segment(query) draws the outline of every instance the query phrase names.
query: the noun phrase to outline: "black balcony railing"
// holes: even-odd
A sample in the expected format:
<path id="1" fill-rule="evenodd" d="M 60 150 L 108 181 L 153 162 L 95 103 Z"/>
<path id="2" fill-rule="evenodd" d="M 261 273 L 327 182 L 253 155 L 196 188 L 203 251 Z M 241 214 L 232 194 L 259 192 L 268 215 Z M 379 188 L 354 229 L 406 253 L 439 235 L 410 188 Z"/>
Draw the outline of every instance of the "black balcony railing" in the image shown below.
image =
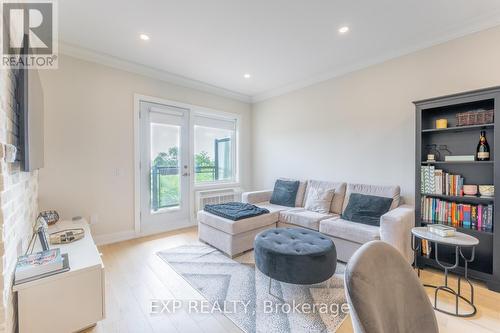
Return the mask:
<path id="1" fill-rule="evenodd" d="M 152 206 L 153 212 L 163 208 L 168 208 L 178 206 L 180 202 L 180 173 L 181 169 L 177 167 L 153 166 L 151 173 L 151 190 Z M 197 182 L 212 181 L 216 180 L 216 168 L 212 166 L 195 167 L 195 176 Z"/>

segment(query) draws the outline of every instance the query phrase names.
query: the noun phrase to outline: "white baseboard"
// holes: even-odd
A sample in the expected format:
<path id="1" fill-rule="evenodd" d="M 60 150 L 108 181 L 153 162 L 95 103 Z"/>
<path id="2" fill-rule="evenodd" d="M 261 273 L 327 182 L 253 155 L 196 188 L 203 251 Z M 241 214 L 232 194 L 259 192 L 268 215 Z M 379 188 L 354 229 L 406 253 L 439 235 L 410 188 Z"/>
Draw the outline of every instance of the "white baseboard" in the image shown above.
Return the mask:
<path id="1" fill-rule="evenodd" d="M 98 245 L 103 245 L 110 244 L 122 241 L 133 239 L 137 237 L 137 236 L 134 230 L 124 230 L 126 231 L 122 231 L 113 233 L 98 235 L 93 235 L 94 240 L 97 246 Z"/>
<path id="2" fill-rule="evenodd" d="M 172 231 L 185 228 L 191 227 L 196 225 L 196 221 L 192 222 L 194 221 L 190 220 L 183 220 L 177 221 L 174 223 L 166 225 L 160 225 L 152 227 L 145 226 L 143 230 L 140 230 L 142 231 L 135 236 L 140 237 L 148 236 L 160 233 Z"/>
<path id="3" fill-rule="evenodd" d="M 177 229 L 181 229 L 193 226 L 198 222 L 190 220 L 192 221 L 183 221 L 183 223 L 172 225 L 165 227 L 156 228 L 149 230 L 142 231 L 138 233 L 135 232 L 135 230 L 127 230 L 113 233 L 98 235 L 92 235 L 96 245 L 105 245 L 138 238 L 152 235 L 165 232 L 172 231 Z"/>

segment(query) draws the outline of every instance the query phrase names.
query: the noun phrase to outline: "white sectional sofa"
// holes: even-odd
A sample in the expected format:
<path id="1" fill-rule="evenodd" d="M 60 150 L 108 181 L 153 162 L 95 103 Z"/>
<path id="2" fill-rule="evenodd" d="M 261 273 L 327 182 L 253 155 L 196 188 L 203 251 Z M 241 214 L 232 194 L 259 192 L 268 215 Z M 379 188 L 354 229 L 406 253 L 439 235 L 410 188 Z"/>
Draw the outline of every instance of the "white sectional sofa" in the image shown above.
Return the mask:
<path id="1" fill-rule="evenodd" d="M 413 259 L 413 253 L 411 249 L 411 229 L 414 225 L 414 208 L 407 205 L 400 205 L 400 186 L 382 186 L 359 184 L 349 184 L 338 182 L 329 182 L 311 180 L 301 182 L 296 197 L 295 207 L 288 207 L 276 205 L 269 203 L 272 194 L 272 190 L 249 192 L 243 194 L 242 201 L 268 209 L 271 213 L 247 219 L 234 221 L 222 218 L 203 211 L 198 212 L 199 232 L 199 239 L 221 250 L 232 257 L 253 248 L 253 242 L 256 235 L 263 230 L 277 227 L 294 227 L 305 228 L 318 231 L 332 238 L 336 246 L 338 259 L 347 262 L 356 250 L 365 243 L 374 240 L 382 240 L 394 246 L 411 263 Z M 389 211 L 381 217 L 380 226 L 374 226 L 345 220 L 341 217 L 349 202 L 349 198 L 352 193 L 356 193 L 393 198 L 392 204 Z M 316 186 L 334 189 L 334 196 L 328 213 L 321 213 L 307 210 L 303 207 L 309 194 L 308 188 Z"/>

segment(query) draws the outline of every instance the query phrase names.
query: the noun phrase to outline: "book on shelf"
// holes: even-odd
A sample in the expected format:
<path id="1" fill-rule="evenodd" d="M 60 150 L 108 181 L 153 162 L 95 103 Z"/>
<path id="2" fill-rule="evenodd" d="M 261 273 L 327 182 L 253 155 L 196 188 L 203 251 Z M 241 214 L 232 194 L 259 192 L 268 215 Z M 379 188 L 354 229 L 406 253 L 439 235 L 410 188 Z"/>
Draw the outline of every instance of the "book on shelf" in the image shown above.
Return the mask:
<path id="1" fill-rule="evenodd" d="M 429 241 L 424 239 L 422 239 L 421 242 L 421 251 L 423 256 L 429 257 L 431 252 L 431 245 Z"/>
<path id="2" fill-rule="evenodd" d="M 435 191 L 435 167 L 432 165 L 428 165 L 426 166 L 422 166 L 421 169 L 421 175 L 422 193 L 434 193 Z"/>
<path id="3" fill-rule="evenodd" d="M 49 274 L 64 268 L 64 261 L 59 248 L 57 248 L 26 255 L 20 256 L 17 262 L 14 275 L 16 284 L 31 278 Z"/>
<path id="4" fill-rule="evenodd" d="M 446 156 L 445 157 L 445 161 L 448 162 L 462 162 L 475 161 L 475 155 L 448 155 Z"/>
<path id="5" fill-rule="evenodd" d="M 424 222 L 432 224 L 438 223 L 454 227 L 491 232 L 493 231 L 493 205 L 478 205 L 458 203 L 431 197 L 423 196 L 421 204 L 421 217 Z"/>
<path id="6" fill-rule="evenodd" d="M 428 229 L 430 232 L 442 237 L 451 237 L 455 235 L 455 233 L 456 229 L 450 226 L 449 226 L 442 224 L 433 224 L 428 226 Z"/>
<path id="7" fill-rule="evenodd" d="M 421 166 L 421 194 L 433 194 L 455 196 L 462 196 L 463 192 L 464 178 L 460 175 L 455 175 L 445 172 L 440 169 L 435 169 L 435 167 L 431 165 L 426 166 Z"/>

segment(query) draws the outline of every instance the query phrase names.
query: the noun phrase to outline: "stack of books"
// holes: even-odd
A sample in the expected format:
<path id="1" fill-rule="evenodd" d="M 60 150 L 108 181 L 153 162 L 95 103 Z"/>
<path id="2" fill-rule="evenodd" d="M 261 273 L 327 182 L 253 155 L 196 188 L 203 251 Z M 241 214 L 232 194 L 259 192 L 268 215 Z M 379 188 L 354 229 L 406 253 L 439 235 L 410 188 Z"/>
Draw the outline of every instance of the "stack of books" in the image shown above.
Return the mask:
<path id="1" fill-rule="evenodd" d="M 61 254 L 59 248 L 58 248 L 22 256 L 19 257 L 17 263 L 15 271 L 15 285 L 28 282 L 45 277 L 67 271 L 69 270 L 68 254 Z"/>
<path id="2" fill-rule="evenodd" d="M 455 235 L 455 233 L 456 229 L 450 226 L 445 225 L 441 224 L 435 224 L 427 226 L 430 232 L 442 237 L 451 237 Z"/>
<path id="3" fill-rule="evenodd" d="M 423 196 L 421 205 L 422 209 L 422 219 L 428 223 L 442 223 L 450 226 L 492 232 L 493 230 L 493 205 L 481 205 L 461 204 L 454 202 L 450 202 L 436 198 Z"/>
<path id="4" fill-rule="evenodd" d="M 459 175 L 455 175 L 444 172 L 443 170 L 437 169 L 432 165 L 426 166 L 421 166 L 421 193 L 426 194 L 434 194 L 456 196 L 463 196 L 463 190 L 464 178 Z"/>

